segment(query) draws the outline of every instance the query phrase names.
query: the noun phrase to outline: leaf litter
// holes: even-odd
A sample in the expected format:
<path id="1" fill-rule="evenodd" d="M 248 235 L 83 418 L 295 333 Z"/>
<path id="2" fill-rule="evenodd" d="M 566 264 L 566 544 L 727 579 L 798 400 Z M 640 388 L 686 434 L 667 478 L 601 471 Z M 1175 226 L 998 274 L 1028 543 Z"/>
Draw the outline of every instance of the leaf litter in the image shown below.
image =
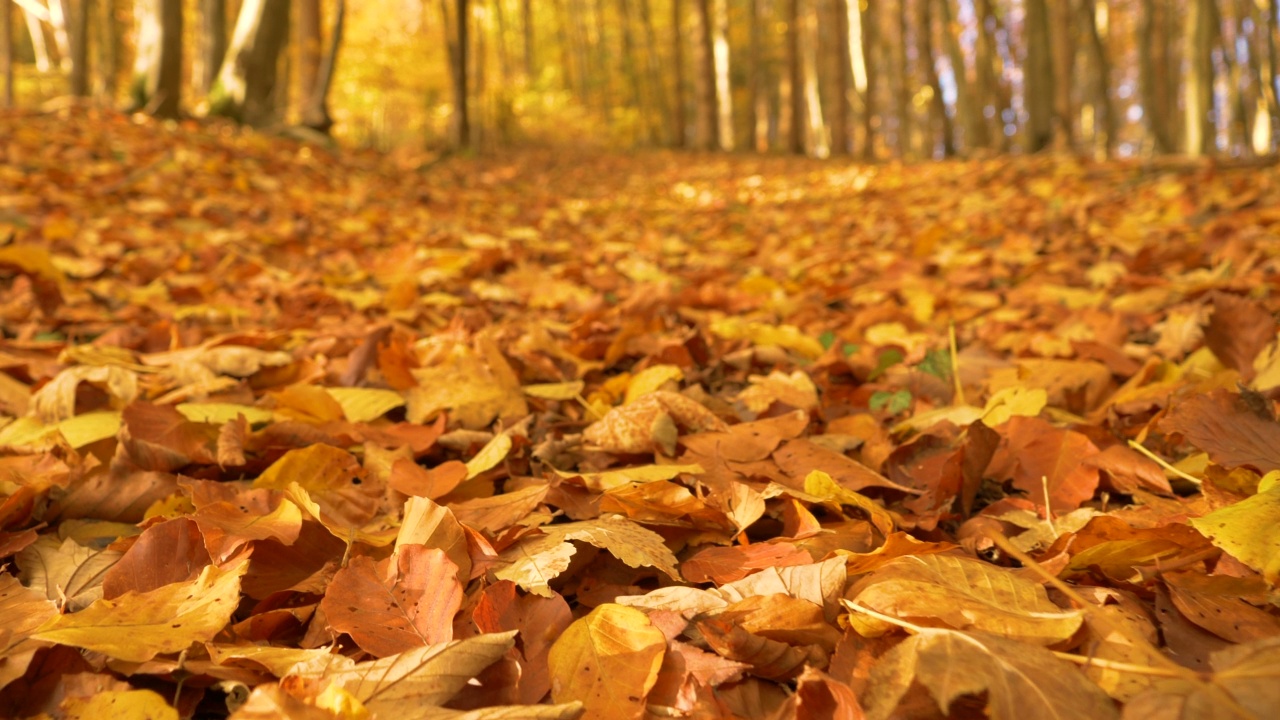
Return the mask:
<path id="1" fill-rule="evenodd" d="M 424 174 L 375 155 L 319 149 L 257 135 L 79 111 L 4 115 L 0 171 L 0 554 L 0 715 L 89 716 L 103 708 L 150 717 L 640 718 L 911 717 L 1262 717 L 1275 707 L 1280 667 L 1280 505 L 1279 172 L 1196 163 L 1092 162 L 1054 156 L 857 167 L 790 158 L 518 152 L 493 158 L 447 160 Z"/>

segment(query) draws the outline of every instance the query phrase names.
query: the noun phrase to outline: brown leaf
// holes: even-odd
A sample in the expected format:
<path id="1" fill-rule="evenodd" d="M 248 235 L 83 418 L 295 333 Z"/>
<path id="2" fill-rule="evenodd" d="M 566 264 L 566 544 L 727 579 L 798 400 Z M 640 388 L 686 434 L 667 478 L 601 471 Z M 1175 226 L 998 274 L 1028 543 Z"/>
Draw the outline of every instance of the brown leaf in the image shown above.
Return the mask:
<path id="1" fill-rule="evenodd" d="M 457 567 L 442 550 L 414 545 L 400 547 L 392 560 L 377 563 L 365 556 L 356 557 L 335 575 L 320 605 L 333 630 L 347 633 L 367 652 L 378 657 L 385 657 L 418 647 L 446 642 L 452 638 L 452 619 L 462 602 L 462 589 L 457 580 Z"/>
<path id="2" fill-rule="evenodd" d="M 1175 404 L 1159 425 L 1162 431 L 1180 433 L 1191 443 L 1208 454 L 1214 462 L 1228 468 L 1248 466 L 1262 473 L 1280 469 L 1280 425 L 1273 419 L 1260 417 L 1251 410 L 1239 394 L 1218 388 L 1205 394 L 1192 395 Z"/>
<path id="3" fill-rule="evenodd" d="M 1275 339 L 1277 327 L 1271 312 L 1259 301 L 1221 292 L 1214 292 L 1211 296 L 1213 311 L 1204 333 L 1204 342 L 1223 364 L 1240 372 L 1242 379 L 1248 382 L 1255 376 L 1254 360 L 1265 347 Z"/>

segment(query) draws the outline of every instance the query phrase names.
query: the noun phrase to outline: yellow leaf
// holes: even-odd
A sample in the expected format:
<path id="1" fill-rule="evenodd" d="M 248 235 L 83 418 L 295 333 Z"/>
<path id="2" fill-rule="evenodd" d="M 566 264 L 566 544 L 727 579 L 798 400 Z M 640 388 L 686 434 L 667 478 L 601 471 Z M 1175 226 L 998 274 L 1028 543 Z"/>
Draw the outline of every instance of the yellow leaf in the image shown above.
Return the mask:
<path id="1" fill-rule="evenodd" d="M 804 492 L 817 497 L 826 502 L 831 502 L 842 505 L 850 505 L 860 508 L 868 514 L 873 525 L 885 535 L 892 533 L 894 528 L 892 516 L 881 506 L 870 498 L 841 486 L 826 472 L 819 470 L 813 470 L 805 477 Z"/>
<path id="2" fill-rule="evenodd" d="M 527 396 L 550 400 L 571 400 L 579 397 L 585 386 L 584 382 L 579 380 L 569 382 L 536 384 L 524 386 L 523 391 Z"/>
<path id="3" fill-rule="evenodd" d="M 667 383 L 683 379 L 684 373 L 679 367 L 672 365 L 653 365 L 631 377 L 626 390 L 624 404 L 628 404 L 652 392 L 662 389 Z"/>
<path id="4" fill-rule="evenodd" d="M 582 541 L 606 550 L 629 566 L 636 568 L 645 566 L 658 568 L 676 581 L 682 579 L 676 568 L 677 560 L 660 535 L 632 521 L 616 516 L 607 516 L 592 520 L 549 526 L 543 529 L 549 536 L 572 540 Z"/>
<path id="5" fill-rule="evenodd" d="M 183 403 L 175 406 L 178 411 L 190 421 L 221 425 L 235 420 L 238 415 L 243 415 L 251 425 L 271 422 L 274 414 L 268 410 L 252 406 L 229 403 Z"/>
<path id="6" fill-rule="evenodd" d="M 873 667 L 864 700 L 868 718 L 879 719 L 890 717 L 911 684 L 917 682 L 926 688 L 944 715 L 948 715 L 954 701 L 962 695 L 987 694 L 986 715 L 994 720 L 1018 720 L 1022 718 L 1052 718 L 1056 720 L 1106 720 L 1119 717 L 1119 712 L 1110 698 L 1074 667 L 1045 649 L 983 633 L 963 633 L 945 629 L 922 628 L 879 659 Z"/>
<path id="7" fill-rule="evenodd" d="M 144 662 L 160 654 L 176 653 L 186 649 L 193 643 L 208 641 L 224 629 L 238 605 L 240 598 L 240 581 L 248 566 L 247 560 L 242 560 L 227 568 L 208 566 L 192 581 L 169 584 L 145 593 L 130 592 L 112 600 L 98 600 L 82 611 L 57 617 L 46 623 L 32 636 L 37 639 L 91 650 L 125 661 Z"/>
<path id="8" fill-rule="evenodd" d="M 17 419 L 0 429 L 0 447 L 24 453 L 34 453 L 48 451 L 60 441 L 57 424 L 46 425 L 34 417 L 26 416 Z"/>
<path id="9" fill-rule="evenodd" d="M 504 432 L 495 436 L 470 460 L 466 464 L 468 473 L 466 479 L 471 479 L 482 473 L 495 467 L 506 458 L 512 447 L 513 442 L 509 434 Z"/>
<path id="10" fill-rule="evenodd" d="M 347 420 L 356 423 L 369 422 L 383 416 L 388 412 L 405 404 L 403 396 L 398 392 L 386 389 L 370 388 L 342 388 L 332 387 L 325 389 L 340 405 Z"/>
<path id="11" fill-rule="evenodd" d="M 554 702 L 581 701 L 585 708 L 584 720 L 623 720 L 641 717 L 645 708 L 644 699 L 655 684 L 666 648 L 665 635 L 650 623 L 647 615 L 636 609 L 607 602 L 595 608 L 589 615 L 572 623 L 551 648 L 548 659 L 552 684 L 551 695 Z"/>
<path id="12" fill-rule="evenodd" d="M 286 453 L 264 471 L 253 483 L 254 488 L 283 489 L 295 482 L 307 490 L 324 492 L 347 483 L 358 466 L 354 457 L 347 451 L 325 444 L 316 444 L 293 450 Z"/>
<path id="13" fill-rule="evenodd" d="M 76 416 L 62 421 L 57 424 L 57 429 L 72 448 L 78 449 L 103 439 L 115 437 L 121 425 L 121 413 L 117 411 L 99 411 Z"/>
<path id="14" fill-rule="evenodd" d="M 1042 388 L 1028 388 L 1021 386 L 1010 386 L 995 392 L 988 400 L 982 412 L 981 420 L 986 425 L 993 428 L 999 426 L 1015 416 L 1037 417 L 1046 405 L 1048 397 L 1047 391 Z"/>
<path id="15" fill-rule="evenodd" d="M 756 345 L 775 345 L 795 352 L 813 360 L 822 355 L 824 349 L 819 341 L 804 334 L 797 328 L 791 325 L 773 326 L 758 322 L 750 322 L 738 317 L 728 317 L 715 320 L 709 325 L 711 332 L 725 339 L 745 339 Z"/>
<path id="16" fill-rule="evenodd" d="M 559 476 L 566 479 L 580 477 L 587 488 L 594 491 L 607 491 L 633 483 L 646 483 L 673 479 L 684 473 L 693 474 L 701 474 L 706 471 L 698 463 L 688 465 L 650 465 L 591 473 L 579 473 L 554 470 Z"/>
<path id="17" fill-rule="evenodd" d="M 929 554 L 895 558 L 857 583 L 847 595 L 860 605 L 893 617 L 910 618 L 912 623 L 944 625 L 957 629 L 984 631 L 1027 643 L 1049 645 L 1072 636 L 1083 622 L 1083 612 L 1075 610 L 1064 610 L 1050 601 L 1044 588 L 1033 581 L 975 559 L 951 555 Z"/>
<path id="18" fill-rule="evenodd" d="M 369 530 L 358 528 L 335 517 L 323 510 L 304 488 L 296 482 L 291 482 L 284 490 L 285 496 L 305 513 L 322 524 L 337 538 L 350 542 L 360 542 L 376 547 L 384 547 L 394 542 L 399 531 L 395 528 L 377 528 Z"/>
<path id="19" fill-rule="evenodd" d="M 1273 586 L 1280 583 L 1280 554 L 1277 550 L 1278 535 L 1277 529 L 1280 525 L 1280 488 L 1273 487 L 1234 504 L 1220 509 L 1198 518 L 1190 519 L 1190 524 L 1217 546 L 1238 560 L 1263 573 L 1265 579 Z"/>
<path id="20" fill-rule="evenodd" d="M 162 696 L 152 690 L 129 690 L 127 691 L 106 691 L 85 698 L 73 697 L 66 700 L 60 717 L 70 720 L 98 720 L 102 718 L 111 718 L 111 720 L 178 720 L 179 714 Z"/>

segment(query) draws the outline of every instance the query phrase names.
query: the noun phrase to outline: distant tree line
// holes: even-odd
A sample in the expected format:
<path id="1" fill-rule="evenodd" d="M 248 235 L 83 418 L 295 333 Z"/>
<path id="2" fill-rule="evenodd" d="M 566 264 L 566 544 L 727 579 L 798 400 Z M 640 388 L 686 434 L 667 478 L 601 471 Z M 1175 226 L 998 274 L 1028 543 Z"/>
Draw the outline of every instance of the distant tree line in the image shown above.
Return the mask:
<path id="1" fill-rule="evenodd" d="M 1277 73 L 1278 0 L 541 0 L 421 0 L 421 12 L 434 17 L 444 32 L 422 42 L 443 42 L 451 89 L 447 99 L 452 143 L 463 146 L 517 116 L 515 96 L 552 90 L 566 94 L 606 127 L 623 128 L 634 144 L 720 150 L 781 151 L 819 156 L 850 155 L 866 159 L 944 157 L 1057 149 L 1100 156 L 1145 153 L 1270 155 L 1276 152 L 1280 77 Z M 304 91 L 297 112 L 299 123 L 326 132 L 333 123 L 327 105 L 343 35 L 344 1 L 331 0 L 0 0 L 0 75 L 5 103 L 12 104 L 14 58 L 66 71 L 71 95 L 112 94 L 113 71 L 130 36 L 135 58 L 129 88 L 132 109 L 171 117 L 186 108 L 258 125 L 280 120 L 282 57 Z M 363 11 L 402 12 L 406 2 L 364 3 Z M 500 108 L 477 121 L 469 110 L 478 103 Z M 197 42 L 184 66 L 184 37 Z M 183 66 L 195 69 L 195 83 L 181 77 Z M 181 97 L 193 85 L 195 98 Z"/>

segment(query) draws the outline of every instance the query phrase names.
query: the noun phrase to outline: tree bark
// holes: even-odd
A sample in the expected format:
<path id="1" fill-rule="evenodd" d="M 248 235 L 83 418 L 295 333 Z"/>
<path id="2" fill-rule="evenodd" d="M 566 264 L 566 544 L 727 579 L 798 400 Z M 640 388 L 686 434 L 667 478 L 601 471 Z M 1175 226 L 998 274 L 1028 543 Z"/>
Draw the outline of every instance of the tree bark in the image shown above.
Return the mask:
<path id="1" fill-rule="evenodd" d="M 1029 152 L 1040 152 L 1052 144 L 1055 89 L 1048 14 L 1045 0 L 1026 0 L 1026 34 L 1025 38 L 1026 54 L 1024 73 L 1025 100 L 1028 113 L 1026 147 Z"/>
<path id="2" fill-rule="evenodd" d="M 51 62 L 40 21 L 31 10 L 24 6 L 22 10 L 23 16 L 26 23 L 31 41 L 37 72 L 46 73 L 51 69 Z"/>
<path id="3" fill-rule="evenodd" d="M 311 93 L 315 90 L 323 51 L 323 38 L 320 0 L 297 0 L 297 29 L 294 44 L 297 86 L 299 95 L 300 107 L 309 103 Z"/>
<path id="4" fill-rule="evenodd" d="M 929 103 L 930 124 L 925 151 L 926 157 L 933 157 L 938 142 L 934 137 L 935 132 L 940 136 L 944 157 L 955 156 L 954 126 L 947 112 L 940 79 L 937 71 L 933 40 L 932 3 L 928 0 L 921 0 L 918 4 L 919 21 L 917 29 L 918 55 L 924 70 L 926 82 L 930 90 Z"/>
<path id="5" fill-rule="evenodd" d="M 955 20 L 950 0 L 936 0 L 940 13 L 942 35 L 948 58 L 953 73 L 956 95 L 956 114 L 961 121 L 964 132 L 964 145 L 967 150 L 987 147 L 989 143 L 986 125 L 980 109 L 980 101 L 974 95 L 968 76 L 964 55 L 960 45 L 959 27 Z"/>
<path id="6" fill-rule="evenodd" d="M 1155 0 L 1142 0 L 1138 35 L 1139 83 L 1142 97 L 1143 117 L 1157 153 L 1165 154 L 1174 152 L 1175 144 L 1169 122 L 1167 90 L 1163 81 L 1165 64 L 1168 60 L 1167 41 L 1163 32 L 1163 10 L 1158 8 Z"/>
<path id="7" fill-rule="evenodd" d="M 0 101 L 6 109 L 13 107 L 15 101 L 14 84 L 13 12 L 13 3 L 3 1 L 0 5 L 0 80 L 4 85 L 3 92 L 0 96 Z"/>
<path id="8" fill-rule="evenodd" d="M 712 0 L 696 0 L 699 23 L 699 65 L 698 82 L 699 98 L 697 118 L 698 122 L 698 146 L 704 149 L 713 149 L 719 147 L 719 124 L 717 120 L 717 74 L 713 36 L 713 19 L 710 5 Z"/>
<path id="9" fill-rule="evenodd" d="M 200 68 L 199 79 L 201 92 L 207 93 L 212 89 L 227 51 L 228 40 L 226 0 L 200 0 L 203 27 L 199 37 L 199 56 Z"/>
<path id="10" fill-rule="evenodd" d="M 853 73 L 852 46 L 851 36 L 854 31 L 850 14 L 857 12 L 858 0 L 835 0 L 833 7 L 836 30 L 836 52 L 832 54 L 835 65 L 833 76 L 836 90 L 832 108 L 831 132 L 832 136 L 831 151 L 833 155 L 848 155 L 851 151 L 851 106 L 850 99 Z"/>
<path id="11" fill-rule="evenodd" d="M 471 132 L 469 111 L 467 59 L 469 54 L 469 0 L 454 0 L 455 25 L 450 43 L 452 49 L 451 58 L 451 81 L 453 93 L 453 110 L 450 124 L 451 138 L 456 148 L 468 148 L 471 143 Z"/>
<path id="12" fill-rule="evenodd" d="M 328 109 L 327 100 L 332 84 L 345 27 L 345 0 L 337 0 L 328 49 L 321 58 L 314 82 L 301 113 L 301 125 L 323 133 L 328 133 L 334 124 Z"/>
<path id="13" fill-rule="evenodd" d="M 1099 146 L 1104 156 L 1111 156 L 1116 141 L 1119 125 L 1110 93 L 1111 85 L 1111 65 L 1107 54 L 1106 41 L 1097 20 L 1097 9 L 1092 0 L 1084 0 L 1080 8 L 1085 18 L 1083 24 L 1087 34 L 1093 60 L 1093 76 L 1096 84 L 1094 93 L 1097 110 L 1095 114 L 1095 127 L 1101 127 L 1102 140 Z"/>
<path id="14" fill-rule="evenodd" d="M 685 147 L 687 143 L 687 109 L 684 90 L 684 69 L 685 65 L 684 52 L 683 24 L 682 19 L 683 13 L 682 0 L 672 0 L 672 37 L 674 85 L 673 101 L 674 112 L 672 137 L 674 147 Z"/>
<path id="15" fill-rule="evenodd" d="M 157 117 L 176 118 L 180 111 L 182 32 L 182 0 L 139 0 L 135 6 L 135 14 L 140 24 L 131 91 L 131 111 L 143 111 Z"/>
<path id="16" fill-rule="evenodd" d="M 1077 48 L 1075 14 L 1071 12 L 1074 0 L 1045 0 L 1049 16 L 1049 26 L 1053 29 L 1049 34 L 1051 43 L 1053 76 L 1053 112 L 1057 131 L 1066 147 L 1075 147 L 1075 119 L 1077 115 L 1073 99 L 1074 62 Z"/>
<path id="17" fill-rule="evenodd" d="M 788 140 L 788 150 L 795 154 L 804 154 L 806 150 L 805 135 L 805 108 L 803 92 L 804 78 L 800 48 L 800 39 L 802 16 L 802 0 L 788 0 L 787 47 L 789 78 L 790 122 Z"/>
<path id="18" fill-rule="evenodd" d="M 81 0 L 75 8 L 69 2 L 65 5 L 71 15 L 68 25 L 71 70 L 69 80 L 69 94 L 80 97 L 87 97 L 89 93 L 89 17 L 93 11 L 92 0 Z"/>
<path id="19" fill-rule="evenodd" d="M 1212 60 L 1213 33 L 1212 20 L 1216 15 L 1211 0 L 1189 0 L 1184 27 L 1184 52 L 1188 69 L 1186 73 L 1184 85 L 1185 89 L 1184 150 L 1188 155 L 1199 156 L 1211 153 L 1214 137 L 1208 118 L 1213 102 L 1214 70 Z"/>
<path id="20" fill-rule="evenodd" d="M 895 46 L 895 61 L 898 83 L 895 97 L 897 108 L 897 144 L 899 157 L 906 157 L 912 154 L 912 139 L 913 127 L 911 105 L 911 82 L 907 43 L 909 25 L 907 0 L 898 0 L 897 9 L 898 41 Z"/>
<path id="21" fill-rule="evenodd" d="M 875 157 L 876 96 L 878 73 L 872 69 L 880 66 L 873 58 L 876 48 L 875 39 L 879 36 L 877 3 L 869 1 L 860 18 L 860 44 L 853 52 L 861 54 L 861 60 L 866 87 L 857 88 L 858 76 L 856 65 L 854 74 L 855 88 L 862 99 L 861 106 L 862 129 L 863 141 L 861 154 L 864 161 L 872 161 Z"/>
<path id="22" fill-rule="evenodd" d="M 253 127 L 264 126 L 276 119 L 276 91 L 279 59 L 287 38 L 290 0 L 243 0 L 234 33 L 215 82 L 209 94 L 209 115 L 230 118 Z"/>
<path id="23" fill-rule="evenodd" d="M 735 139 L 730 67 L 730 49 L 728 41 L 728 17 L 727 0 L 711 0 L 711 21 L 713 61 L 715 81 L 716 113 L 717 130 L 716 137 L 719 149 L 730 152 L 735 146 Z"/>

